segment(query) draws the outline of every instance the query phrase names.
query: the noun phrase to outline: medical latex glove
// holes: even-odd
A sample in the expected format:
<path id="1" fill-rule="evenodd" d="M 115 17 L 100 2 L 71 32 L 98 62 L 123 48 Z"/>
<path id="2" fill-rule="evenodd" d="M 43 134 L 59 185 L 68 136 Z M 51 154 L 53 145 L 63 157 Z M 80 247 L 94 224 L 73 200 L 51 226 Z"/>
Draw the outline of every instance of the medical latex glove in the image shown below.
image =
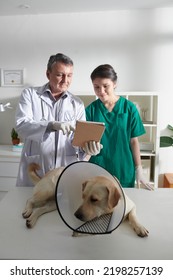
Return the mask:
<path id="1" fill-rule="evenodd" d="M 135 170 L 136 176 L 137 187 L 140 188 L 140 184 L 142 184 L 145 188 L 149 190 L 153 190 L 154 189 L 149 183 L 146 179 L 143 173 L 143 170 L 141 165 L 137 166 L 136 166 Z"/>
<path id="2" fill-rule="evenodd" d="M 63 134 L 65 135 L 69 135 L 72 130 L 74 133 L 75 129 L 75 128 L 71 123 L 67 122 L 55 122 L 57 121 L 53 122 L 52 126 L 53 130 L 57 131 L 58 130 L 62 130 Z"/>
<path id="3" fill-rule="evenodd" d="M 83 150 L 84 150 L 86 154 L 93 156 L 94 156 L 100 153 L 100 152 L 103 147 L 102 143 L 101 145 L 100 142 L 90 141 L 88 142 L 86 142 L 83 148 Z"/>

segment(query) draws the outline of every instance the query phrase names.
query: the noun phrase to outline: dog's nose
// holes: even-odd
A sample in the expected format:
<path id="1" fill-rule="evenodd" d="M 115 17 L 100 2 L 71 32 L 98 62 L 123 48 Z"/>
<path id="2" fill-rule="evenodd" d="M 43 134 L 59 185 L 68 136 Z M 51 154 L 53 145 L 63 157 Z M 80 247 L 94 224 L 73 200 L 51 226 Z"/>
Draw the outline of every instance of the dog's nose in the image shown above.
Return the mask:
<path id="1" fill-rule="evenodd" d="M 84 215 L 80 212 L 82 211 L 77 210 L 74 214 L 76 218 L 81 219 L 79 220 L 84 221 Z"/>

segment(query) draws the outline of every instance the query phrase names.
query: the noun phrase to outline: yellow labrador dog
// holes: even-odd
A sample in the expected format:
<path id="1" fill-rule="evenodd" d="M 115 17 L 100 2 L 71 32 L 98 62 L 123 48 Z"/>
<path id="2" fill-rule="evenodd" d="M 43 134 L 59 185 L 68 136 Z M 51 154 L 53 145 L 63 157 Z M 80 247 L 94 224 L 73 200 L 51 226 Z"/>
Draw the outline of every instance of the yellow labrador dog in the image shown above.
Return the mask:
<path id="1" fill-rule="evenodd" d="M 112 213 L 119 200 L 121 196 L 116 186 L 116 182 L 104 176 L 96 176 L 84 182 L 82 186 L 82 195 L 83 201 L 79 208 L 74 213 L 77 218 L 83 221 L 89 221 L 104 214 Z M 39 216 L 45 213 L 52 211 L 56 209 L 55 196 L 55 189 L 57 181 L 60 175 L 64 168 L 60 167 L 48 172 L 42 179 L 36 173 L 39 168 L 38 164 L 32 163 L 29 167 L 29 173 L 31 178 L 35 185 L 33 190 L 33 194 L 31 198 L 27 200 L 26 206 L 23 212 L 23 216 L 26 220 L 26 226 L 31 229 L 35 224 Z M 145 227 L 141 225 L 138 221 L 136 214 L 136 208 L 134 203 L 124 193 L 125 197 L 126 207 L 125 216 L 138 236 L 143 237 L 148 236 L 148 232 Z"/>
<path id="2" fill-rule="evenodd" d="M 75 216 L 79 219 L 83 221 L 89 221 L 104 214 L 108 214 L 113 212 L 121 196 L 118 189 L 116 187 L 116 182 L 104 176 L 97 176 L 90 179 L 83 183 L 82 191 L 82 195 L 83 201 L 82 203 L 75 213 Z M 130 224 L 138 236 L 143 237 L 148 236 L 149 233 L 147 229 L 139 223 L 136 213 L 136 207 L 133 201 L 124 193 L 126 207 L 125 212 L 125 219 L 128 219 Z"/>

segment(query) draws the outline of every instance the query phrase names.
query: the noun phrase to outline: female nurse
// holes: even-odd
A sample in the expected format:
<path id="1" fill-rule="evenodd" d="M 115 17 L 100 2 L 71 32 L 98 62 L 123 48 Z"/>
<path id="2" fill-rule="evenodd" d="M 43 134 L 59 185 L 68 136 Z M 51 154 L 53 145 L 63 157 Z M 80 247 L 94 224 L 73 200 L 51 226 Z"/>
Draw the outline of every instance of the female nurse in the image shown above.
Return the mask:
<path id="1" fill-rule="evenodd" d="M 138 137 L 146 132 L 145 130 L 138 111 L 136 107 L 132 102 L 121 96 L 115 95 L 115 90 L 117 82 L 117 75 L 112 66 L 107 64 L 105 64 L 97 67 L 91 74 L 91 78 L 95 94 L 99 98 L 90 104 L 86 109 L 86 119 L 89 121 L 104 122 L 106 128 L 101 140 L 101 147 L 103 146 L 99 153 L 90 157 L 89 161 L 100 165 L 113 175 L 117 177 L 124 188 L 131 188 L 135 186 L 135 179 L 139 188 L 141 182 L 147 190 L 152 188 L 145 178 L 142 170 Z M 86 147 L 86 150 L 90 151 L 92 147 Z M 89 143 L 85 144 L 89 146 Z"/>

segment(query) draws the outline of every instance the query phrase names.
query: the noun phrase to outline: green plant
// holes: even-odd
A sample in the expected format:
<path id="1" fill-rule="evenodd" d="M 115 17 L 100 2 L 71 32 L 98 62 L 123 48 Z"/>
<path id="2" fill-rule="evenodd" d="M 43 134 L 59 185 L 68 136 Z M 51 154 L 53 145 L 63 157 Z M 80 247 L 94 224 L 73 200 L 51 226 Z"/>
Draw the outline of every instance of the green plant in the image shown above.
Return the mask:
<path id="1" fill-rule="evenodd" d="M 17 131 L 13 128 L 12 127 L 11 134 L 11 138 L 14 139 L 19 139 L 19 137 Z"/>
<path id="2" fill-rule="evenodd" d="M 173 146 L 173 135 L 171 136 L 160 136 L 160 147 L 168 147 Z M 173 126 L 172 126 L 168 124 L 167 128 L 172 131 L 173 131 Z"/>

